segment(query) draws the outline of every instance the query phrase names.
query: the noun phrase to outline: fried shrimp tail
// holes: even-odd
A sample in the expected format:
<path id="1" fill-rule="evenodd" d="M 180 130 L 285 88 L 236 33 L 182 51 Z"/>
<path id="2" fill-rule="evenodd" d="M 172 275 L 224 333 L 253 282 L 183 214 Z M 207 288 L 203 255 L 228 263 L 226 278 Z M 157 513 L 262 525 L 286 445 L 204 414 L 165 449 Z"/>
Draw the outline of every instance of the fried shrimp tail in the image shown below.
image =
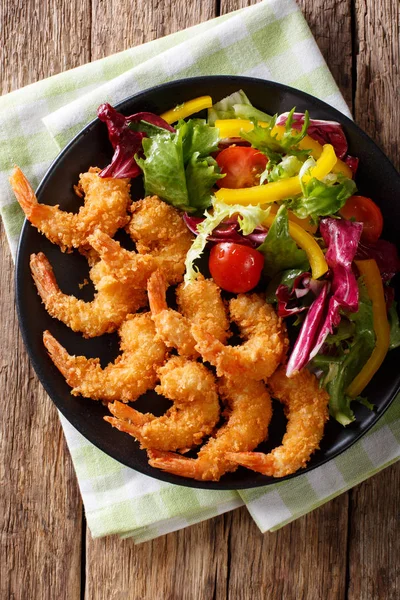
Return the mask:
<path id="1" fill-rule="evenodd" d="M 266 475 L 276 477 L 282 477 L 294 473 L 299 469 L 305 467 L 313 452 L 319 448 L 319 443 L 322 438 L 325 424 L 328 419 L 328 407 L 329 397 L 327 393 L 319 387 L 318 380 L 306 368 L 290 378 L 286 377 L 284 368 L 280 367 L 267 382 L 273 396 L 283 403 L 288 421 L 286 431 L 281 445 L 267 454 L 252 452 L 229 453 L 229 459 L 236 463 Z"/>
<path id="2" fill-rule="evenodd" d="M 148 295 L 150 308 L 157 331 L 168 347 L 176 348 L 181 356 L 197 358 L 199 355 L 195 347 L 196 343 L 191 333 L 191 323 L 197 323 L 214 334 L 220 343 L 225 343 L 228 336 L 229 324 L 219 289 L 212 280 L 206 280 L 200 276 L 192 283 L 186 286 L 182 284 L 177 288 L 177 302 L 183 314 L 168 307 L 166 300 L 167 281 L 161 272 L 157 271 L 150 276 L 148 283 Z"/>
<path id="3" fill-rule="evenodd" d="M 158 372 L 160 379 L 160 385 L 156 387 L 156 392 L 173 401 L 174 405 L 162 417 L 156 417 L 151 414 L 144 415 L 130 407 L 124 406 L 119 401 L 109 405 L 109 409 L 115 417 L 105 417 L 106 421 L 121 431 L 128 433 L 140 441 L 142 448 L 156 448 L 160 450 L 179 450 L 184 452 L 201 443 L 202 439 L 212 432 L 219 418 L 219 403 L 216 385 L 213 375 L 201 364 L 186 360 L 180 357 L 172 357 Z"/>
<path id="4" fill-rule="evenodd" d="M 129 220 L 128 209 L 130 202 L 130 187 L 128 179 L 101 178 L 98 174 L 99 169 L 93 167 L 87 172 L 80 175 L 78 189 L 84 194 L 84 203 L 77 214 L 69 213 L 60 209 L 58 205 L 53 206 L 39 203 L 34 192 L 25 176 L 19 168 L 15 167 L 10 179 L 11 185 L 15 195 L 28 220 L 53 243 L 59 245 L 63 251 L 81 247 L 84 249 L 88 247 L 88 238 L 96 229 L 100 229 L 111 236 L 120 228 L 125 226 Z"/>
<path id="5" fill-rule="evenodd" d="M 226 423 L 208 441 L 200 450 L 196 459 L 191 459 L 169 452 L 161 452 L 157 449 L 148 449 L 149 465 L 180 476 L 201 480 L 218 481 L 223 474 L 230 471 L 235 471 L 238 465 L 229 459 L 228 453 L 233 450 L 237 452 L 252 450 L 267 437 L 268 426 L 272 416 L 271 398 L 263 383 L 254 380 L 223 378 L 219 385 L 219 391 L 227 406 L 224 415 L 227 419 Z"/>
<path id="6" fill-rule="evenodd" d="M 148 312 L 135 315 L 130 315 L 119 330 L 121 355 L 112 363 L 102 369 L 98 358 L 87 359 L 83 356 L 71 356 L 55 338 L 46 330 L 43 335 L 44 344 L 54 364 L 64 376 L 74 395 L 80 395 L 97 400 L 113 401 L 120 400 L 124 402 L 133 401 L 150 389 L 155 386 L 157 379 L 156 368 L 161 366 L 165 358 L 166 350 L 164 343 L 155 336 L 155 328 Z"/>
<path id="7" fill-rule="evenodd" d="M 241 374 L 245 377 L 257 380 L 264 380 L 271 376 L 285 355 L 288 344 L 285 326 L 282 321 L 276 314 L 273 307 L 265 302 L 264 298 L 260 294 L 240 295 L 230 301 L 230 311 L 231 319 L 238 325 L 241 335 L 245 340 L 240 346 L 226 346 L 221 343 L 210 330 L 196 324 L 192 325 L 192 333 L 197 343 L 196 348 L 204 359 L 216 367 L 218 375 L 235 376 Z"/>
<path id="8" fill-rule="evenodd" d="M 96 289 L 96 293 L 92 302 L 86 302 L 71 295 L 64 294 L 59 288 L 51 265 L 43 253 L 31 254 L 30 262 L 31 272 L 39 294 L 47 310 L 51 316 L 63 322 L 74 331 L 81 332 L 86 337 L 94 337 L 113 332 L 118 328 L 129 313 L 133 313 L 147 304 L 147 299 L 145 290 L 127 286 L 114 278 L 103 261 L 97 262 L 90 271 L 90 276 Z"/>

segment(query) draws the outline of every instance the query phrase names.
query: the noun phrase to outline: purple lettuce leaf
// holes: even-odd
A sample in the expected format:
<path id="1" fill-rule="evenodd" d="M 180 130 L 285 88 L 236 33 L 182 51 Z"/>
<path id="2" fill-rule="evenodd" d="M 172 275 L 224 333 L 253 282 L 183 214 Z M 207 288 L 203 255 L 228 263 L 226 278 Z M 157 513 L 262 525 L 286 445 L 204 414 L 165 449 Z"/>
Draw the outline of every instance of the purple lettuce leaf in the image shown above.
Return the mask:
<path id="1" fill-rule="evenodd" d="M 330 284 L 329 295 L 325 287 L 310 307 L 297 339 L 287 367 L 287 376 L 302 369 L 320 350 L 328 334 L 333 332 L 333 328 L 338 326 L 340 319 L 340 308 L 355 313 L 358 309 L 358 288 L 356 278 L 352 270 L 352 263 L 356 254 L 362 231 L 362 223 L 353 222 L 342 219 L 327 218 L 320 221 L 320 232 L 328 249 L 325 256 L 329 268 Z"/>
<path id="2" fill-rule="evenodd" d="M 142 172 L 137 164 L 134 157 L 136 153 L 140 152 L 142 148 L 142 138 L 146 137 L 144 133 L 131 130 L 128 126 L 130 122 L 145 120 L 154 125 L 173 131 L 175 130 L 158 116 L 148 112 L 137 113 L 126 117 L 117 111 L 110 104 L 106 103 L 99 106 L 97 113 L 99 119 L 107 124 L 108 136 L 114 150 L 114 154 L 110 164 L 98 174 L 102 177 L 125 178 L 135 178 Z"/>
<path id="3" fill-rule="evenodd" d="M 344 160 L 344 161 L 349 167 L 353 173 L 353 177 L 356 173 L 358 168 L 359 162 L 359 158 L 348 155 L 347 155 Z"/>
<path id="4" fill-rule="evenodd" d="M 372 244 L 367 244 L 360 242 L 357 250 L 356 259 L 374 259 L 376 262 L 381 274 L 383 282 L 385 283 L 389 282 L 396 273 L 400 271 L 400 261 L 396 246 L 392 243 L 382 239 L 379 239 L 378 241 Z"/>
<path id="5" fill-rule="evenodd" d="M 233 217 L 224 221 L 217 227 L 213 230 L 212 235 L 208 236 L 207 240 L 214 243 L 223 242 L 228 242 L 242 244 L 256 249 L 264 240 L 267 234 L 267 229 L 260 226 L 255 228 L 252 233 L 245 236 L 240 231 L 239 223 L 237 217 Z M 197 225 L 202 222 L 204 218 L 190 215 L 186 212 L 183 217 L 186 225 L 190 231 L 196 235 L 198 234 Z"/>
<path id="6" fill-rule="evenodd" d="M 278 301 L 277 306 L 277 312 L 280 317 L 284 317 L 291 316 L 300 312 L 307 310 L 308 306 L 302 305 L 298 300 L 308 294 L 310 290 L 311 274 L 307 272 L 303 272 L 294 279 L 292 289 L 288 285 L 280 284 L 277 288 L 275 293 Z"/>
<path id="7" fill-rule="evenodd" d="M 326 306 L 326 302 L 329 286 L 329 282 L 325 282 L 319 295 L 309 308 L 289 360 L 287 365 L 286 374 L 289 377 L 296 372 L 301 370 L 308 362 L 320 326 L 324 319 L 324 314 Z"/>

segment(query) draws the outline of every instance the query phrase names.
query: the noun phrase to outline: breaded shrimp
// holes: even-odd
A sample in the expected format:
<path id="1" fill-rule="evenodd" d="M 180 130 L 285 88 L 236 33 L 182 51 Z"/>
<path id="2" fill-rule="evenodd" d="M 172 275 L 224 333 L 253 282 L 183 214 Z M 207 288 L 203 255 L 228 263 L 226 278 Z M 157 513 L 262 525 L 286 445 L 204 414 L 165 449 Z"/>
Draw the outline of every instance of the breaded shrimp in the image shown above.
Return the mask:
<path id="1" fill-rule="evenodd" d="M 161 272 L 157 271 L 149 278 L 147 287 L 150 308 L 157 332 L 168 346 L 176 348 L 181 356 L 196 358 L 200 355 L 195 348 L 196 343 L 191 333 L 191 324 L 195 322 L 211 334 L 224 345 L 228 337 L 229 325 L 219 287 L 211 280 L 206 280 L 200 274 L 197 279 L 188 285 L 181 284 L 177 289 L 176 295 L 179 308 L 183 314 L 167 307 L 166 296 L 167 283 Z"/>
<path id="2" fill-rule="evenodd" d="M 196 324 L 192 325 L 192 333 L 197 343 L 196 349 L 204 359 L 216 367 L 218 375 L 235 376 L 241 375 L 256 380 L 265 380 L 273 373 L 284 357 L 288 343 L 285 326 L 283 322 L 277 315 L 271 305 L 267 304 L 261 295 L 253 293 L 253 294 L 240 294 L 235 298 L 231 300 L 229 305 L 231 318 L 239 327 L 240 335 L 247 340 L 239 346 L 226 346 L 217 339 L 214 334 L 203 327 Z"/>
<path id="3" fill-rule="evenodd" d="M 74 248 L 86 247 L 88 237 L 98 228 L 112 237 L 119 228 L 126 226 L 129 219 L 127 211 L 131 201 L 129 192 L 130 188 L 129 179 L 100 178 L 98 174 L 99 168 L 92 168 L 87 172 L 80 175 L 78 188 L 85 196 L 84 204 L 77 214 L 69 213 L 60 209 L 58 205 L 54 206 L 39 203 L 27 179 L 19 168 L 15 167 L 10 178 L 10 182 L 16 197 L 25 214 L 27 219 L 53 243 L 59 245 L 62 251 L 70 251 Z"/>
<path id="4" fill-rule="evenodd" d="M 218 481 L 224 473 L 236 470 L 237 464 L 227 459 L 227 453 L 233 450 L 237 452 L 252 450 L 267 437 L 268 426 L 272 416 L 272 408 L 270 395 L 262 382 L 243 378 L 237 379 L 223 378 L 219 385 L 219 393 L 224 398 L 227 405 L 224 415 L 228 420 L 200 450 L 196 459 L 185 458 L 177 454 L 148 449 L 149 465 L 177 475 L 202 480 Z"/>
<path id="5" fill-rule="evenodd" d="M 109 405 L 110 410 L 114 417 L 104 417 L 107 421 L 120 430 L 128 433 L 140 441 L 142 448 L 156 448 L 162 450 L 179 450 L 184 452 L 201 443 L 203 438 L 211 433 L 217 423 L 220 414 L 219 403 L 216 384 L 212 373 L 208 371 L 204 365 L 187 360 L 181 357 L 172 357 L 158 372 L 160 379 L 160 385 L 155 388 L 157 393 L 162 394 L 175 403 L 162 417 L 156 417 L 151 414 L 143 414 L 118 402 Z"/>
<path id="6" fill-rule="evenodd" d="M 103 369 L 98 358 L 90 359 L 83 356 L 71 356 L 59 342 L 53 337 L 49 331 L 44 331 L 43 338 L 44 344 L 54 364 L 64 376 L 68 384 L 72 389 L 71 393 L 76 396 L 80 395 L 97 400 L 111 401 L 120 400 L 124 402 L 133 401 L 150 389 L 154 389 L 157 379 L 156 369 L 165 361 L 166 349 L 164 344 L 155 334 L 155 328 L 148 312 L 134 315 L 129 315 L 119 329 L 121 353 L 114 362 Z"/>
<path id="7" fill-rule="evenodd" d="M 268 454 L 249 452 L 229 453 L 229 459 L 236 463 L 269 476 L 282 477 L 294 473 L 300 468 L 305 467 L 313 452 L 319 448 L 319 443 L 322 438 L 325 424 L 328 419 L 328 407 L 329 397 L 326 391 L 320 388 L 317 378 L 306 369 L 299 372 L 291 378 L 286 378 L 285 367 L 280 367 L 267 382 L 272 395 L 284 404 L 286 416 L 288 420 L 287 429 L 282 441 L 282 445 L 274 449 Z"/>
<path id="8" fill-rule="evenodd" d="M 59 288 L 49 261 L 43 253 L 31 254 L 30 263 L 32 275 L 40 296 L 47 310 L 52 317 L 59 319 L 74 331 L 82 332 L 85 337 L 94 337 L 113 332 L 118 328 L 129 313 L 133 313 L 147 304 L 146 292 L 142 289 L 136 289 L 117 280 L 112 274 L 104 261 L 97 262 L 90 270 L 90 276 L 96 289 L 95 298 L 90 302 L 86 302 L 71 295 L 64 294 Z"/>
<path id="9" fill-rule="evenodd" d="M 192 242 L 193 236 L 187 228 L 179 212 L 173 207 L 153 196 L 132 204 L 133 215 L 127 229 L 135 243 L 137 252 L 130 252 L 125 250 L 112 240 L 107 240 L 105 236 L 96 233 L 90 241 L 93 246 L 107 263 L 115 276 L 122 282 L 129 283 L 133 280 L 137 280 L 138 262 L 138 254 L 152 257 L 154 266 L 151 270 L 161 269 L 168 282 L 174 284 L 182 281 L 185 269 L 185 260 L 187 252 Z"/>

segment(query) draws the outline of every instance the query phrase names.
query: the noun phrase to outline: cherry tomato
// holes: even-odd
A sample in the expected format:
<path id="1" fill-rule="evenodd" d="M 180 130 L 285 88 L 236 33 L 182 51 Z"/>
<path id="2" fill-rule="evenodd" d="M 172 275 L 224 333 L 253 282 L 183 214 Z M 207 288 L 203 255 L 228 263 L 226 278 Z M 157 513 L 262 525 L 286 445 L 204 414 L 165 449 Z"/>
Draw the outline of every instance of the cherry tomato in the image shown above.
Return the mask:
<path id="1" fill-rule="evenodd" d="M 231 146 L 221 151 L 217 156 L 216 159 L 221 171 L 226 176 L 216 182 L 219 187 L 230 188 L 242 188 L 254 186 L 259 184 L 259 177 L 265 169 L 268 161 L 267 157 L 259 151 L 251 147 L 239 146 Z"/>
<path id="2" fill-rule="evenodd" d="M 227 242 L 223 242 L 215 245 L 210 252 L 209 263 L 209 270 L 216 284 L 223 289 L 229 292 L 238 293 L 244 293 L 249 291 L 255 287 L 259 282 L 264 262 L 264 256 L 256 250 L 250 247 L 235 243 Z"/>
<path id="3" fill-rule="evenodd" d="M 351 196 L 347 201 L 340 211 L 340 214 L 346 219 L 354 218 L 357 221 L 363 223 L 363 229 L 361 237 L 362 240 L 368 243 L 375 243 L 380 237 L 383 227 L 383 218 L 380 208 L 369 198 L 362 196 Z"/>

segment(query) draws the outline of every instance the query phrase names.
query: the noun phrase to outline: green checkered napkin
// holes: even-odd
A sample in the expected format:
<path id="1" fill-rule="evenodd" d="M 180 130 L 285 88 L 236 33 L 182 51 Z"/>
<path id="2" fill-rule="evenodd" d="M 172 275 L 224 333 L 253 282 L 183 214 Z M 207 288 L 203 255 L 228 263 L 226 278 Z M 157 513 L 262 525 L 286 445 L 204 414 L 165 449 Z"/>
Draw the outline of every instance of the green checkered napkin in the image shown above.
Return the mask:
<path id="1" fill-rule="evenodd" d="M 332 78 L 301 13 L 293 0 L 268 0 L 253 6 L 36 83 L 0 98 L 0 209 L 13 256 L 24 217 L 9 188 L 8 177 L 14 163 L 20 165 L 33 185 L 37 185 L 54 157 L 86 123 L 95 117 L 97 106 L 103 102 L 115 103 L 132 94 L 157 84 L 180 78 L 209 74 L 247 75 L 282 82 L 317 96 L 349 115 L 348 109 Z M 262 532 L 276 529 L 310 511 L 396 461 L 399 457 L 400 409 L 398 401 L 385 414 L 374 428 L 359 442 L 340 456 L 322 467 L 289 481 L 241 492 L 206 491 L 167 484 L 135 472 L 103 454 L 79 434 L 65 419 L 61 419 L 76 471 L 91 532 L 94 537 L 117 533 L 124 537 L 133 537 L 136 542 L 145 541 L 222 513 L 245 504 Z"/>

